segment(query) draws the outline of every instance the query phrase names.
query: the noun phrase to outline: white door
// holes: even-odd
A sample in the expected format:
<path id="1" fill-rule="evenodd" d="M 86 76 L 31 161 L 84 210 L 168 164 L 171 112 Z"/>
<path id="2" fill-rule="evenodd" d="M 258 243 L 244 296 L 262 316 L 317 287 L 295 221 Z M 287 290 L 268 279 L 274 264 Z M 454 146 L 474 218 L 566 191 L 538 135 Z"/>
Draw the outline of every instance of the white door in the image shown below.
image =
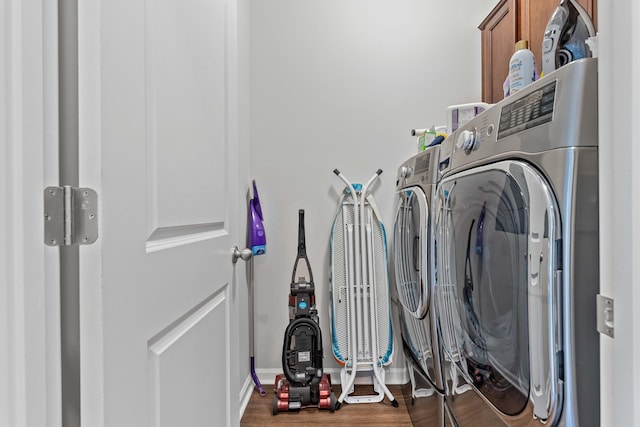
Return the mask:
<path id="1" fill-rule="evenodd" d="M 80 121 L 80 185 L 94 188 L 99 194 L 100 235 L 95 244 L 81 248 L 82 426 L 216 426 L 238 424 L 238 347 L 234 274 L 230 248 L 239 243 L 238 207 L 242 201 L 237 176 L 237 122 L 236 8 L 234 0 L 98 0 L 79 3 Z"/>

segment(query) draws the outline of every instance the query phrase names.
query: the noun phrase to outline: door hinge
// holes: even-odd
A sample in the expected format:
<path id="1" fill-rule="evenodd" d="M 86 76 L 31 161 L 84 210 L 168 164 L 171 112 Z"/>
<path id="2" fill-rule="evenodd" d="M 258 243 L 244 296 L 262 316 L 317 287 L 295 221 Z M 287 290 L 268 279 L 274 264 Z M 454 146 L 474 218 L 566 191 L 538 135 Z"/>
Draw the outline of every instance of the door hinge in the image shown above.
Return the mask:
<path id="1" fill-rule="evenodd" d="M 597 329 L 600 333 L 608 336 L 614 339 L 614 299 L 597 294 Z"/>
<path id="2" fill-rule="evenodd" d="M 98 235 L 98 197 L 96 192 L 89 188 L 76 188 L 70 186 L 48 187 L 44 190 L 44 241 L 47 246 L 63 246 L 79 244 L 90 244 L 96 242 Z"/>

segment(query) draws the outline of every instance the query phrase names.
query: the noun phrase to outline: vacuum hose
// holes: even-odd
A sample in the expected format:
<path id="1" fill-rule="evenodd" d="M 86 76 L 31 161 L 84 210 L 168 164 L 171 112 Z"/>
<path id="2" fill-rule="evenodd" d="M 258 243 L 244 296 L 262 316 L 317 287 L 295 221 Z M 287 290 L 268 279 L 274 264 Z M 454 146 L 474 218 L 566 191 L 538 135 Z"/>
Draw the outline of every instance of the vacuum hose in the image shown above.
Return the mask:
<path id="1" fill-rule="evenodd" d="M 291 321 L 285 330 L 282 355 L 282 365 L 285 376 L 292 384 L 298 384 L 302 386 L 319 384 L 322 377 L 322 360 L 323 356 L 321 331 L 317 323 L 309 318 L 298 318 Z M 307 371 L 304 372 L 304 378 L 299 376 L 300 372 L 296 372 L 291 368 L 290 361 L 291 358 L 297 358 L 300 349 L 291 352 L 291 339 L 297 335 L 298 331 L 308 327 L 311 331 L 311 344 L 309 350 L 312 361 L 305 363 L 314 368 L 313 372 Z M 295 359 L 294 366 L 300 366 L 300 361 Z"/>

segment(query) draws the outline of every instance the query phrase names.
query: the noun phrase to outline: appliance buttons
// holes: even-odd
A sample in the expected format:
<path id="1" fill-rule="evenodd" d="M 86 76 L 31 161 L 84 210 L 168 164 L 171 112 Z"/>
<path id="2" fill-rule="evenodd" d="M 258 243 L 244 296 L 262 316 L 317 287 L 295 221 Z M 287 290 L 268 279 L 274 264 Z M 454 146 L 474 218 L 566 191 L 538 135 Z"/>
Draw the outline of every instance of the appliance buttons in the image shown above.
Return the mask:
<path id="1" fill-rule="evenodd" d="M 468 154 L 475 148 L 477 144 L 476 129 L 474 128 L 471 130 L 466 130 L 462 131 L 460 135 L 456 144 L 458 148 L 462 148 Z"/>

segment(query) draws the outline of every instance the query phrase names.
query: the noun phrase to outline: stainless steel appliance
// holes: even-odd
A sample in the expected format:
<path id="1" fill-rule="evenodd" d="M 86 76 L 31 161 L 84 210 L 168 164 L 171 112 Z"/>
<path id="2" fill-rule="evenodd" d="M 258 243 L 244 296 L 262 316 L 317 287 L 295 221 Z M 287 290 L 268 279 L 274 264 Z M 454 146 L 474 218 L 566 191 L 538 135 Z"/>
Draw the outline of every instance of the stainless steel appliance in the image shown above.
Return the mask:
<path id="1" fill-rule="evenodd" d="M 599 287 L 598 220 L 597 60 L 589 58 L 573 62 L 531 84 L 521 92 L 498 103 L 463 126 L 447 140 L 454 144 L 449 162 L 438 185 L 436 207 L 437 276 L 436 285 L 436 309 L 445 356 L 454 361 L 458 376 L 472 387 L 473 393 L 447 394 L 445 402 L 453 423 L 462 426 L 594 426 L 599 425 L 599 340 L 596 328 L 596 296 Z"/>
<path id="2" fill-rule="evenodd" d="M 398 197 L 398 204 L 394 227 L 394 261 L 400 328 L 410 381 L 404 386 L 403 393 L 412 421 L 414 425 L 444 426 L 444 387 L 435 321 L 432 291 L 435 276 L 432 204 L 435 194 L 439 160 L 440 146 L 434 146 L 416 155 L 399 167 L 396 186 Z"/>

